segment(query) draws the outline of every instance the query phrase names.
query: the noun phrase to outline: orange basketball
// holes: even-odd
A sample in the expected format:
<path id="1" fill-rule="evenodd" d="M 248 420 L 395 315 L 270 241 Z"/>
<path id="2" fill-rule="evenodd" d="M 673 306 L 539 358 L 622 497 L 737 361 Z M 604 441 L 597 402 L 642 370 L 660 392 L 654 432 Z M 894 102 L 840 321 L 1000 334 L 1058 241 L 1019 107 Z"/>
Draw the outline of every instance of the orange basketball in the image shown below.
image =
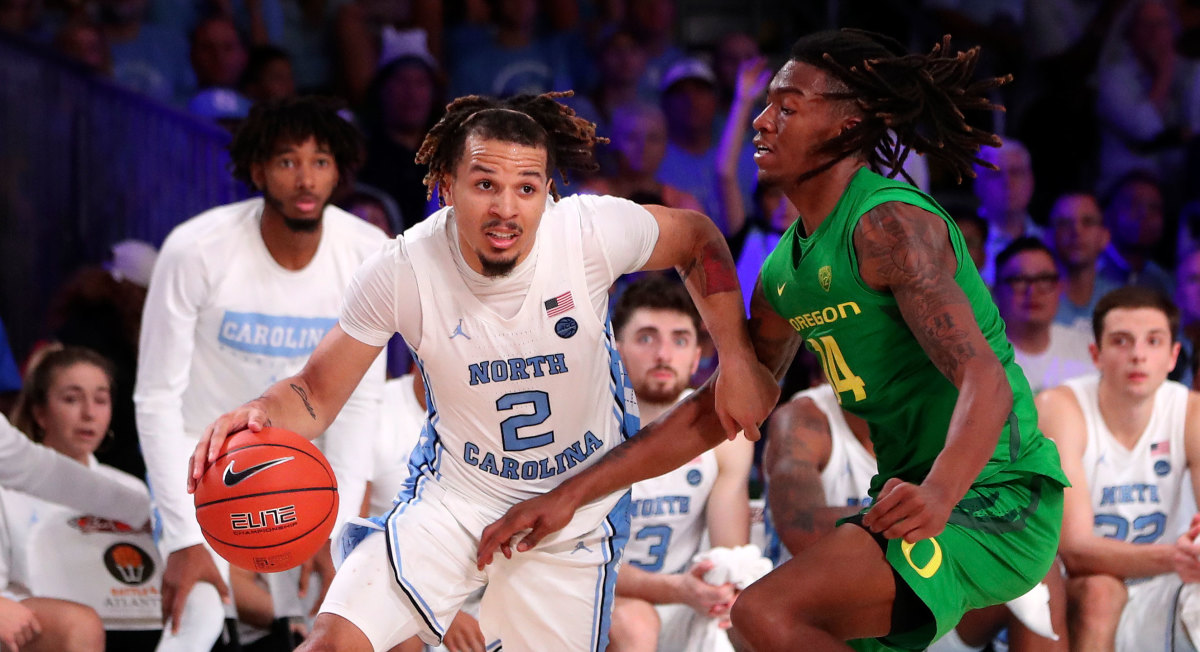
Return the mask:
<path id="1" fill-rule="evenodd" d="M 257 572 L 275 572 L 295 567 L 310 558 L 330 536 L 337 514 L 338 496 L 335 476 L 324 456 L 310 441 L 288 430 L 269 427 L 258 433 L 242 431 L 227 438 L 220 454 L 199 481 L 194 496 L 198 522 L 207 541 L 217 553 L 234 565 Z"/>

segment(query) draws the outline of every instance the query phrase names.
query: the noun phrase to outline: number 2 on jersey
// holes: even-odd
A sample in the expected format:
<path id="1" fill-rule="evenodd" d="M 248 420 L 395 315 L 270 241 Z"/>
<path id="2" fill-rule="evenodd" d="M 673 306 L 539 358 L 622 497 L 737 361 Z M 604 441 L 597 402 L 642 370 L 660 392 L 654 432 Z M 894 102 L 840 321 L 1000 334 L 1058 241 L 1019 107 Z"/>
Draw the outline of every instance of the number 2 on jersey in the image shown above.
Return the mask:
<path id="1" fill-rule="evenodd" d="M 832 336 L 824 335 L 817 338 L 807 340 L 812 349 L 817 353 L 828 380 L 835 390 L 840 404 L 842 400 L 842 392 L 852 391 L 855 401 L 862 401 L 866 398 L 864 381 L 850 370 L 838 345 Z"/>
<path id="2" fill-rule="evenodd" d="M 533 414 L 519 414 L 506 418 L 500 424 L 504 451 L 521 451 L 546 445 L 554 442 L 554 432 L 552 431 L 536 435 L 520 436 L 517 431 L 523 427 L 539 425 L 551 415 L 551 411 L 547 392 L 534 390 L 507 394 L 496 400 L 497 411 L 507 411 L 523 405 L 532 405 L 534 409 Z"/>

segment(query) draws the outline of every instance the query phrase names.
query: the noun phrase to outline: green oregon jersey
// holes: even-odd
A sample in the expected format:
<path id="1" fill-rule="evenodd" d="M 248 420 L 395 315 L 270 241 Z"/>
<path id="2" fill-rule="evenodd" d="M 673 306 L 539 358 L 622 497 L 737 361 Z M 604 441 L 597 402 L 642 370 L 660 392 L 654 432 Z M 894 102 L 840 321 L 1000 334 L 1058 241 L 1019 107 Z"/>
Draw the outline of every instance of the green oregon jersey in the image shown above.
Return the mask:
<path id="1" fill-rule="evenodd" d="M 995 451 L 974 483 L 992 484 L 1031 474 L 1046 475 L 1066 485 L 1055 447 L 1035 428 L 1037 419 L 1031 391 L 1006 338 L 1003 323 L 987 289 L 969 257 L 960 230 L 934 200 L 908 184 L 887 179 L 863 167 L 855 175 L 832 212 L 809 237 L 800 236 L 801 220 L 794 222 L 762 267 L 762 291 L 776 312 L 790 322 L 819 360 L 843 407 L 868 421 L 880 472 L 872 481 L 871 496 L 875 496 L 886 480 L 894 476 L 910 482 L 922 482 L 944 445 L 950 420 L 958 395 L 957 388 L 937 369 L 903 320 L 893 295 L 870 288 L 861 277 L 852 235 L 861 216 L 883 202 L 898 202 L 914 205 L 944 218 L 958 262 L 954 278 L 967 296 L 983 334 L 1005 369 L 1013 392 L 1013 408 Z"/>

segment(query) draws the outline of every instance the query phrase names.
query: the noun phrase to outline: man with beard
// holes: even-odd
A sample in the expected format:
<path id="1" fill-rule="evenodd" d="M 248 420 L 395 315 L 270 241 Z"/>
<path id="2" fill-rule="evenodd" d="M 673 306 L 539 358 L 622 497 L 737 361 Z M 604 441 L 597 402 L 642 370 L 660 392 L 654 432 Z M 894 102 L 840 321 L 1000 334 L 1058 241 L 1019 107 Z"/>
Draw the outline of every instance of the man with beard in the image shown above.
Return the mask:
<path id="1" fill-rule="evenodd" d="M 739 437 L 704 452 L 676 470 L 633 484 L 630 535 L 624 564 L 618 576 L 609 651 L 688 649 L 688 641 L 713 618 L 727 619 L 736 594 L 732 584 L 711 585 L 703 579 L 712 562 L 691 563 L 707 530 L 711 546 L 735 547 L 748 544 L 750 519 L 748 480 L 754 452 L 752 441 Z M 688 384 L 700 361 L 699 315 L 683 286 L 658 274 L 641 279 L 628 287 L 615 305 L 612 318 L 617 348 L 627 369 L 637 399 L 640 418 L 649 423 L 689 393 Z"/>
<path id="2" fill-rule="evenodd" d="M 154 499 L 158 543 L 165 561 L 162 592 L 163 616 L 169 623 L 159 650 L 209 650 L 218 638 L 226 611 L 219 598 L 227 597 L 228 565 L 205 545 L 186 486 L 187 459 L 211 418 L 258 395 L 264 385 L 299 371 L 325 333 L 336 324 L 343 293 L 360 263 L 381 247 L 386 238 L 377 228 L 329 204 L 330 194 L 359 160 L 358 132 L 338 115 L 334 105 L 309 97 L 256 105 L 230 145 L 234 176 L 260 190 L 263 196 L 211 209 L 176 227 L 164 243 L 149 286 L 141 333 L 135 399 L 139 435 Z M 324 449 L 337 476 L 341 495 L 340 521 L 355 515 L 364 495 L 366 462 L 356 459 L 370 454 L 369 434 L 376 431 L 384 375 L 382 358 L 375 360 L 339 418 L 327 430 L 335 434 Z M 275 589 L 276 613 L 284 613 L 282 584 Z M 327 562 L 328 547 L 316 559 Z"/>

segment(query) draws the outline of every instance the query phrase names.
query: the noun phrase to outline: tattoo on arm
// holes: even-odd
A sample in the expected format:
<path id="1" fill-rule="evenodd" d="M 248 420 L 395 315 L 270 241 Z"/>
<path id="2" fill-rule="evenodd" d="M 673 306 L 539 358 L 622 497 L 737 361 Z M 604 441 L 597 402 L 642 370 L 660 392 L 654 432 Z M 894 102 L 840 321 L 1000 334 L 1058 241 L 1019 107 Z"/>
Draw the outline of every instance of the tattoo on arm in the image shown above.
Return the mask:
<path id="1" fill-rule="evenodd" d="M 698 270 L 697 285 L 701 295 L 706 297 L 711 295 L 738 289 L 736 266 L 726 246 L 722 241 L 713 240 L 705 244 L 697 256 L 686 266 L 677 271 L 686 283 Z"/>
<path id="2" fill-rule="evenodd" d="M 768 459 L 764 460 L 769 470 L 769 503 L 772 517 L 781 533 L 789 530 L 809 534 L 816 533 L 818 526 L 817 512 L 826 506 L 824 490 L 820 480 L 820 470 L 813 459 L 814 455 L 801 436 L 794 433 L 781 433 L 775 440 L 768 440 Z M 801 427 L 808 427 L 809 418 L 801 417 Z M 823 429 L 828 431 L 828 423 L 823 423 Z"/>
<path id="3" fill-rule="evenodd" d="M 791 364 L 801 344 L 801 338 L 794 328 L 775 312 L 763 294 L 760 280 L 753 291 L 748 329 L 751 341 L 755 347 L 757 359 L 774 374 L 777 380 L 782 378 Z"/>
<path id="4" fill-rule="evenodd" d="M 854 240 L 863 279 L 875 289 L 892 291 L 904 318 L 917 340 L 939 370 L 957 386 L 967 363 L 982 354 L 975 343 L 982 337 L 973 321 L 973 312 L 968 298 L 952 277 L 958 262 L 952 249 L 945 224 L 940 218 L 911 205 L 890 202 L 879 205 L 864 215 L 855 231 Z"/>
<path id="5" fill-rule="evenodd" d="M 312 406 L 308 398 L 305 390 L 301 387 L 293 383 L 289 385 L 299 396 L 303 402 L 310 416 L 314 420 L 318 419 Z"/>

